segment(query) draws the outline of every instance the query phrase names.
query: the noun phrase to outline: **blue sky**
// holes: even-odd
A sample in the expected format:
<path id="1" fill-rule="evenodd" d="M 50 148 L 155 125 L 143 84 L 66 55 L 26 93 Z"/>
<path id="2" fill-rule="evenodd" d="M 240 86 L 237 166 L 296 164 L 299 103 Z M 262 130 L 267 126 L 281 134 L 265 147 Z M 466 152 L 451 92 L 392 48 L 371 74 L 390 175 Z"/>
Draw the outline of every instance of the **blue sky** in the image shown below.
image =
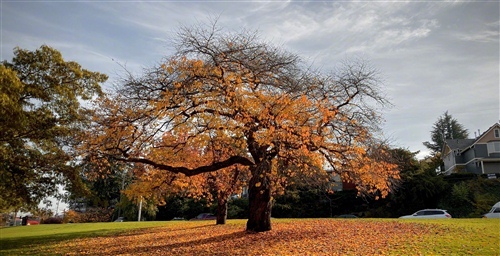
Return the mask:
<path id="1" fill-rule="evenodd" d="M 420 158 L 428 153 L 422 142 L 430 140 L 430 131 L 437 118 L 447 111 L 468 129 L 471 136 L 479 129 L 483 132 L 500 119 L 499 64 L 499 31 L 500 3 L 496 1 L 467 2 L 463 1 L 438 2 L 434 1 L 375 1 L 194 1 L 19 1 L 1 0 L 1 60 L 11 60 L 14 46 L 34 50 L 44 43 L 61 51 L 65 59 L 79 62 L 84 68 L 108 74 L 110 78 L 106 87 L 118 82 L 124 71 L 122 65 L 137 75 L 144 68 L 158 63 L 173 51 L 171 41 L 179 27 L 208 22 L 216 16 L 219 25 L 230 31 L 245 29 L 258 30 L 262 38 L 300 55 L 314 66 L 327 72 L 333 69 L 343 60 L 362 57 L 378 70 L 384 82 L 384 90 L 395 107 L 385 111 L 384 133 L 394 145 L 414 151 L 420 150 Z"/>

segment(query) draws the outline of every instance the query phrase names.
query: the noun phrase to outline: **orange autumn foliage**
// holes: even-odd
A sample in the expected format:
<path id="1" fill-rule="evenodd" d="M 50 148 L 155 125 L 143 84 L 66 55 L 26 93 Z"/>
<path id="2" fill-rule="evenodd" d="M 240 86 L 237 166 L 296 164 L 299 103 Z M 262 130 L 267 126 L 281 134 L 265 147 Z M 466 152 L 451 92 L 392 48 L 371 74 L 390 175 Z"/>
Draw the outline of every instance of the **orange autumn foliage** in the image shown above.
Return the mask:
<path id="1" fill-rule="evenodd" d="M 175 174 L 152 168 L 146 165 L 136 165 L 141 167 L 135 170 L 135 180 L 124 192 L 127 197 L 138 202 L 141 197 L 146 198 L 160 205 L 165 203 L 164 198 L 170 195 L 174 194 L 197 199 L 205 199 L 209 204 L 215 201 L 220 205 L 226 204 L 230 196 L 242 192 L 243 187 L 248 179 L 248 168 L 241 166 L 233 166 L 222 169 L 216 172 L 204 173 L 190 177 L 183 174 Z M 218 145 L 213 144 L 208 148 L 202 150 L 194 148 L 185 148 L 169 154 L 171 163 L 177 163 L 189 166 L 195 164 L 189 159 L 199 159 L 198 164 L 206 164 L 217 159 L 224 155 L 228 155 L 228 148 Z M 171 143 L 175 140 L 177 144 L 182 140 L 186 140 L 185 136 L 173 136 L 166 133 L 162 139 Z M 158 156 L 165 156 L 165 149 L 162 149 Z M 151 156 L 157 155 L 156 149 L 152 149 Z M 221 217 L 226 218 L 225 212 L 221 212 Z"/>
<path id="2" fill-rule="evenodd" d="M 142 178 L 155 188 L 170 180 L 179 182 L 178 187 L 203 195 L 198 179 L 209 180 L 211 175 L 199 178 L 184 178 L 224 170 L 220 184 L 227 183 L 226 177 L 232 177 L 238 166 L 248 168 L 249 173 L 248 181 L 250 204 L 249 230 L 270 231 L 271 194 L 287 184 L 286 180 L 296 172 L 307 176 L 322 175 L 328 171 L 356 184 L 360 192 L 385 197 L 399 178 L 397 168 L 385 156 L 384 149 L 380 147 L 380 154 L 371 149 L 379 146 L 374 134 L 378 131 L 382 116 L 375 110 L 386 103 L 380 92 L 376 73 L 363 62 L 346 63 L 342 69 L 327 75 L 307 69 L 298 56 L 262 42 L 253 34 L 226 34 L 213 27 L 207 30 L 203 28 L 185 29 L 181 35 L 177 53 L 168 57 L 164 63 L 149 70 L 141 77 L 129 77 L 115 95 L 97 100 L 93 121 L 81 150 L 85 158 L 105 164 L 107 156 L 120 161 L 146 166 L 147 175 Z"/>

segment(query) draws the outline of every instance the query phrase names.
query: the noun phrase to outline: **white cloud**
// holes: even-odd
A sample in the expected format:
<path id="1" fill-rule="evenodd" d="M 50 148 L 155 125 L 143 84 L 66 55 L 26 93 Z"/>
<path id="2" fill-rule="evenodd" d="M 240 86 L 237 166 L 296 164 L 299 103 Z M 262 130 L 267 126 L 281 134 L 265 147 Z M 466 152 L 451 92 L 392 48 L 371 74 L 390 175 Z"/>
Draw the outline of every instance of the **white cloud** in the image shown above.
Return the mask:
<path id="1" fill-rule="evenodd" d="M 485 24 L 485 25 L 483 30 L 467 32 L 468 33 L 460 32 L 455 34 L 455 37 L 460 40 L 476 42 L 483 43 L 490 43 L 494 42 L 498 43 L 500 35 L 500 21 L 499 21 L 494 22 Z"/>

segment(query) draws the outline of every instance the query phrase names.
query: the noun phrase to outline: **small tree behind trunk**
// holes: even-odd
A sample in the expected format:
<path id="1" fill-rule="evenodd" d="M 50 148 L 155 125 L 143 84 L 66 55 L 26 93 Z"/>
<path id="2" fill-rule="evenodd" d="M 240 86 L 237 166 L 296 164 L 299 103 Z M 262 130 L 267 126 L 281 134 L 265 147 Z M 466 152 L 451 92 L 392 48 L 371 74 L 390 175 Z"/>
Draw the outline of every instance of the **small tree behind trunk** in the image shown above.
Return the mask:
<path id="1" fill-rule="evenodd" d="M 218 197 L 217 214 L 216 225 L 221 225 L 226 224 L 227 214 L 228 205 L 228 201 L 227 197 L 220 196 Z"/>

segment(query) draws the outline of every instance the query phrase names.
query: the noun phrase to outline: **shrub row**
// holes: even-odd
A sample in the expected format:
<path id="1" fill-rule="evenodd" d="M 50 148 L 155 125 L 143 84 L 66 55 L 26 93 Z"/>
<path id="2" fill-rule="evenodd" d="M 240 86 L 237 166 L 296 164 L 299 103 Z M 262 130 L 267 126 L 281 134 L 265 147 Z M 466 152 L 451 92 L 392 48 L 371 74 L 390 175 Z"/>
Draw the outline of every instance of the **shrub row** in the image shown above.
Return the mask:
<path id="1" fill-rule="evenodd" d="M 78 223 L 101 222 L 107 222 L 111 221 L 111 217 L 113 213 L 113 209 L 99 208 L 92 208 L 90 209 L 89 209 L 85 212 L 77 212 L 73 210 L 69 210 L 65 213 L 63 221 L 65 223 Z"/>

